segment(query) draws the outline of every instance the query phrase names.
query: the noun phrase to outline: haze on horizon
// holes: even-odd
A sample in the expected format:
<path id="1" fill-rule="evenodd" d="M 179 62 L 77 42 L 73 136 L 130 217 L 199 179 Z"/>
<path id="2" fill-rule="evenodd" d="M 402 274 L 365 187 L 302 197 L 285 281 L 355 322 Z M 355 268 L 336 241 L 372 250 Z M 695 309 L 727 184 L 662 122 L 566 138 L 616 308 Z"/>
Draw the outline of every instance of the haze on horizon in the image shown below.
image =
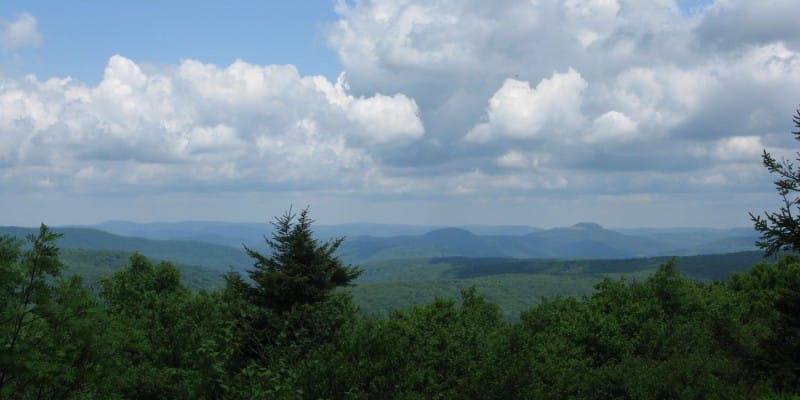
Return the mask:
<path id="1" fill-rule="evenodd" d="M 507 224 L 549 227 L 592 221 L 608 227 L 751 226 L 747 213 L 776 209 L 779 202 L 759 156 L 764 149 L 779 157 L 793 158 L 797 145 L 790 134 L 792 116 L 800 101 L 800 2 L 789 0 L 648 1 L 627 0 L 385 1 L 256 2 L 159 2 L 145 0 L 123 5 L 94 0 L 77 3 L 15 0 L 0 3 L 0 189 L 1 225 L 92 224 L 107 220 L 266 222 L 291 206 L 309 206 L 319 224 L 365 222 L 431 225 Z"/>

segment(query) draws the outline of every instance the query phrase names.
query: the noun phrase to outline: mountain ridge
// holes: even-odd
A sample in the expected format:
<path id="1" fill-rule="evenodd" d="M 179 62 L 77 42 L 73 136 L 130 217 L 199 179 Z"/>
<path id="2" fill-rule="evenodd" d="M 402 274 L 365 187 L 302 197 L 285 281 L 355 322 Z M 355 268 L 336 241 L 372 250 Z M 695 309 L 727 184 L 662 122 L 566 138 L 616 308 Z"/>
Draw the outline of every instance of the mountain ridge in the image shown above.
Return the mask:
<path id="1" fill-rule="evenodd" d="M 425 231 L 428 226 L 370 225 L 337 225 L 314 227 L 316 236 L 321 239 L 340 236 L 343 230 L 360 230 L 376 228 L 384 234 L 400 231 L 424 231 L 419 234 L 384 236 L 359 235 L 347 237 L 338 252 L 345 262 L 354 264 L 389 259 L 423 257 L 500 257 L 523 258 L 586 258 L 609 259 L 638 257 L 716 254 L 754 250 L 757 233 L 750 228 L 750 235 L 741 235 L 749 231 L 742 228 L 723 230 L 708 228 L 681 229 L 676 231 L 647 229 L 621 232 L 605 228 L 593 222 L 581 222 L 569 227 L 536 230 L 529 232 L 517 225 L 506 230 L 526 233 L 479 235 L 463 227 L 439 227 Z M 137 251 L 155 259 L 165 259 L 189 265 L 197 265 L 217 270 L 234 269 L 240 270 L 253 263 L 243 252 L 242 244 L 267 253 L 263 238 L 271 233 L 271 224 L 247 223 L 196 222 L 140 224 L 118 221 L 108 225 L 119 230 L 127 227 L 127 234 L 140 233 L 145 237 L 128 236 L 87 227 L 53 227 L 57 231 L 67 233 L 60 243 L 63 247 Z M 16 231 L 20 237 L 35 232 L 35 228 L 0 227 L 0 234 Z M 494 232 L 504 232 L 504 227 L 497 225 L 488 230 Z"/>

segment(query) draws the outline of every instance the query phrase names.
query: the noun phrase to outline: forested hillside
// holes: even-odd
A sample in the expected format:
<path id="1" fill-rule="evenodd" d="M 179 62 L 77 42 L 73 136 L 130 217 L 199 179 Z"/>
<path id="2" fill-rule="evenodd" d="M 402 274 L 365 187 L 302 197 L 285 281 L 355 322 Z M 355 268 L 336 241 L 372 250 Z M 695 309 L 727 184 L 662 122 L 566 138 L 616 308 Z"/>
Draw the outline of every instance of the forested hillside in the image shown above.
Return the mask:
<path id="1" fill-rule="evenodd" d="M 479 293 L 498 306 L 501 313 L 507 320 L 517 320 L 521 312 L 541 302 L 543 298 L 570 296 L 580 297 L 593 294 L 595 285 L 606 279 L 625 279 L 630 282 L 645 280 L 673 258 L 665 257 L 611 260 L 569 260 L 537 259 L 533 260 L 453 257 L 428 259 L 402 259 L 362 264 L 363 273 L 350 290 L 361 312 L 367 315 L 388 315 L 389 311 L 405 309 L 413 305 L 427 304 L 438 297 L 451 298 L 457 297 L 461 290 L 475 287 Z M 707 283 L 726 280 L 734 273 L 747 271 L 754 265 L 764 260 L 763 253 L 753 251 L 727 254 L 682 257 L 673 259 L 677 268 L 686 278 Z"/>
<path id="2" fill-rule="evenodd" d="M 131 258 L 136 252 L 113 250 L 106 250 L 75 248 L 60 249 L 60 258 L 65 266 L 64 274 L 68 276 L 75 275 L 80 276 L 85 286 L 94 289 L 99 288 L 101 280 L 109 277 L 129 264 Z M 174 264 L 180 273 L 182 283 L 192 290 L 198 291 L 202 290 L 211 291 L 224 287 L 224 272 L 197 266 L 190 266 L 182 264 Z"/>
<path id="3" fill-rule="evenodd" d="M 226 272 L 232 268 L 240 270 L 252 263 L 239 244 L 237 248 L 198 242 L 178 240 L 156 240 L 134 237 L 121 236 L 94 229 L 82 228 L 57 228 L 62 235 L 59 245 L 66 249 L 75 249 L 110 250 L 141 253 L 156 260 L 167 260 L 180 264 L 198 266 L 219 271 Z M 37 232 L 36 228 L 0 227 L 0 235 L 9 235 L 21 238 Z"/>
<path id="4" fill-rule="evenodd" d="M 360 311 L 367 315 L 387 315 L 391 311 L 428 303 L 439 297 L 456 297 L 460 290 L 475 286 L 480 293 L 499 306 L 501 313 L 510 320 L 518 319 L 520 312 L 540 302 L 543 297 L 590 295 L 594 286 L 606 277 L 644 280 L 660 266 L 669 261 L 670 257 L 606 260 L 583 259 L 579 260 L 478 258 L 450 257 L 446 258 L 407 258 L 372 262 L 358 265 L 364 270 L 350 290 Z M 62 248 L 60 254 L 65 267 L 64 275 L 80 275 L 86 287 L 97 290 L 100 280 L 111 275 L 128 264 L 133 251 Z M 706 282 L 725 280 L 733 273 L 746 271 L 764 257 L 759 251 L 726 254 L 682 257 L 675 259 L 684 276 Z M 223 288 L 225 271 L 175 263 L 181 274 L 181 282 L 191 289 L 211 291 Z"/>

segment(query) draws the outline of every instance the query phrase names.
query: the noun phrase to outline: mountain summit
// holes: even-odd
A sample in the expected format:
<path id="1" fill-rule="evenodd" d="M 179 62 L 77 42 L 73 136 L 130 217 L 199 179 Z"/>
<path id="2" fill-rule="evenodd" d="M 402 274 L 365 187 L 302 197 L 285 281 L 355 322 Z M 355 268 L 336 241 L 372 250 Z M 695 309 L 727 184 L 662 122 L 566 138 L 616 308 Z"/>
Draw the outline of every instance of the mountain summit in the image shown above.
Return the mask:
<path id="1" fill-rule="evenodd" d="M 603 230 L 605 229 L 600 225 L 596 223 L 590 222 L 582 222 L 576 224 L 572 226 L 572 228 L 588 230 L 592 230 L 596 231 Z"/>

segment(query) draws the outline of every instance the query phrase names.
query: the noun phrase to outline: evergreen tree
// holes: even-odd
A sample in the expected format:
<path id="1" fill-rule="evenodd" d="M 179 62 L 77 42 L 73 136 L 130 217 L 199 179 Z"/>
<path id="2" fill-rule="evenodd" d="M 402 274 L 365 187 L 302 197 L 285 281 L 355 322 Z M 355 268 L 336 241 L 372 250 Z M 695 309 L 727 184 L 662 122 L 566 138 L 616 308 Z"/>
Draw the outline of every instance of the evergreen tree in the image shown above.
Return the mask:
<path id="1" fill-rule="evenodd" d="M 237 341 L 239 347 L 232 359 L 231 368 L 242 376 L 256 375 L 269 378 L 275 385 L 286 388 L 294 386 L 292 369 L 312 348 L 333 340 L 342 324 L 355 317 L 356 309 L 348 292 L 336 292 L 336 288 L 349 285 L 361 272 L 358 268 L 347 266 L 334 254 L 345 239 L 337 238 L 323 243 L 314 238 L 311 228 L 312 221 L 307 208 L 296 214 L 290 209 L 273 223 L 275 228 L 271 239 L 264 238 L 271 252 L 266 255 L 245 246 L 245 250 L 254 260 L 254 268 L 248 271 L 249 281 L 236 273 L 229 273 L 224 297 L 237 323 Z M 248 397 L 246 389 L 242 397 Z"/>
<path id="2" fill-rule="evenodd" d="M 765 250 L 767 256 L 772 255 L 782 250 L 800 251 L 800 171 L 789 161 L 782 159 L 778 161 L 764 149 L 762 156 L 763 163 L 770 173 L 778 174 L 778 179 L 773 182 L 784 204 L 779 211 L 770 213 L 765 212 L 763 217 L 759 215 L 750 214 L 751 219 L 754 223 L 755 229 L 761 233 L 761 239 L 756 242 L 757 246 Z M 800 140 L 800 108 L 792 119 L 797 130 L 792 132 L 796 140 Z M 796 161 L 800 162 L 800 153 L 797 153 Z"/>
<path id="3" fill-rule="evenodd" d="M 337 287 L 349 285 L 361 272 L 358 268 L 347 266 L 334 254 L 345 238 L 338 238 L 322 243 L 313 237 L 311 226 L 313 222 L 305 208 L 297 215 L 290 210 L 275 220 L 272 239 L 265 239 L 268 246 L 272 251 L 268 256 L 245 246 L 247 254 L 255 260 L 254 269 L 247 272 L 254 285 L 245 284 L 249 299 L 256 305 L 279 313 L 288 311 L 299 305 L 311 304 L 323 301 Z"/>

